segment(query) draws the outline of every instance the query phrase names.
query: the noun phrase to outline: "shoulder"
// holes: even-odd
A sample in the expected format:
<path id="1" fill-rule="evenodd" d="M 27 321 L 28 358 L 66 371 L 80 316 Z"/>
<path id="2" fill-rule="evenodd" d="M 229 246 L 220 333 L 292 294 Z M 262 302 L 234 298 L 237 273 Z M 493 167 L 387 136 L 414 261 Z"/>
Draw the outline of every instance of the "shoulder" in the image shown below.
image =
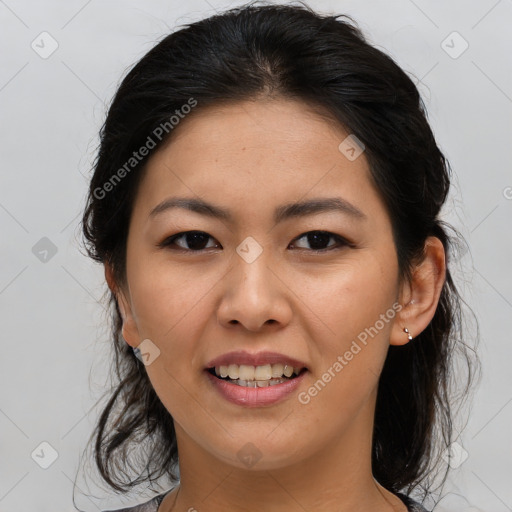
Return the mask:
<path id="1" fill-rule="evenodd" d="M 105 511 L 102 512 L 158 512 L 158 508 L 167 493 L 168 492 L 156 496 L 152 499 L 144 503 L 131 507 L 113 510 Z"/>
<path id="2" fill-rule="evenodd" d="M 407 507 L 408 508 L 408 512 L 429 512 L 420 504 L 415 501 L 411 498 L 401 493 L 397 493 L 397 495 L 403 502 Z"/>

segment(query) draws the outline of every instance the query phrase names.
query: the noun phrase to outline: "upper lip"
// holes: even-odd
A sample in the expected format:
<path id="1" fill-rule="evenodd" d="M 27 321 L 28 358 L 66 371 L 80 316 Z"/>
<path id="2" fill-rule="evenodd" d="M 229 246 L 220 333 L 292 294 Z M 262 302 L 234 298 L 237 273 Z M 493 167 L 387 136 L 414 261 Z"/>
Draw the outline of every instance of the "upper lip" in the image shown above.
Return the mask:
<path id="1" fill-rule="evenodd" d="M 241 350 L 239 351 L 234 351 L 221 355 L 210 361 L 207 365 L 207 369 L 220 366 L 229 366 L 230 364 L 260 366 L 268 364 L 288 364 L 294 367 L 305 368 L 307 364 L 292 357 L 275 352 L 265 351 L 252 354 L 246 351 Z"/>

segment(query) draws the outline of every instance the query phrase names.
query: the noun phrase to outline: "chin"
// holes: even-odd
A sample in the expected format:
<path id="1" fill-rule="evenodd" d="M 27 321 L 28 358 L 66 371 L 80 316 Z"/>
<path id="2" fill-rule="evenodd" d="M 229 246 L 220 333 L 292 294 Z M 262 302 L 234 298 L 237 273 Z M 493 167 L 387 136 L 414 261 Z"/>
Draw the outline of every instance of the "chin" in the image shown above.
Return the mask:
<path id="1" fill-rule="evenodd" d="M 285 439 L 281 439 L 282 445 L 276 445 L 280 440 L 273 439 L 272 441 L 265 437 L 269 434 L 262 434 L 261 430 L 251 436 L 245 432 L 242 440 L 238 442 L 230 438 L 230 445 L 220 450 L 216 449 L 211 454 L 220 460 L 224 463 L 237 468 L 252 471 L 265 471 L 282 469 L 298 463 L 303 459 L 305 451 L 303 447 L 298 446 L 296 442 L 290 442 L 295 436 L 289 436 Z"/>

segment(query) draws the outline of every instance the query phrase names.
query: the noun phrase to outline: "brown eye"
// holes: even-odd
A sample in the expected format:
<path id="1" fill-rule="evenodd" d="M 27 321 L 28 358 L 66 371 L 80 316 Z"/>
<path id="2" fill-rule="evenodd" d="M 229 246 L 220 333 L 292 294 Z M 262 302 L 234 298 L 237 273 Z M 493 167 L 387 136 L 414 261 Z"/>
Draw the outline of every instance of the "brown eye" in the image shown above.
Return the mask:
<path id="1" fill-rule="evenodd" d="M 208 239 L 213 239 L 211 236 L 204 232 L 200 231 L 187 231 L 172 236 L 166 239 L 157 246 L 175 249 L 171 246 L 177 246 L 178 250 L 182 250 L 194 252 L 199 252 L 209 247 L 207 245 Z M 176 243 L 176 241 L 180 241 L 180 243 Z"/>
<path id="2" fill-rule="evenodd" d="M 350 245 L 346 240 L 336 234 L 324 231 L 311 231 L 301 235 L 295 240 L 300 240 L 304 239 L 310 244 L 311 248 L 310 250 L 314 252 L 325 252 L 332 249 L 337 248 L 341 246 Z M 334 243 L 329 245 L 330 238 L 336 241 Z"/>
<path id="3" fill-rule="evenodd" d="M 167 248 L 173 250 L 181 250 L 187 252 L 201 252 L 208 248 L 217 247 L 221 244 L 208 245 L 209 239 L 214 240 L 208 233 L 200 231 L 186 231 L 167 238 L 157 245 L 159 248 Z M 352 246 L 352 244 L 339 235 L 325 231 L 316 230 L 305 233 L 295 239 L 296 241 L 304 239 L 311 248 L 306 248 L 298 247 L 310 252 L 319 253 L 325 252 L 345 246 Z M 329 242 L 334 241 L 334 243 Z"/>

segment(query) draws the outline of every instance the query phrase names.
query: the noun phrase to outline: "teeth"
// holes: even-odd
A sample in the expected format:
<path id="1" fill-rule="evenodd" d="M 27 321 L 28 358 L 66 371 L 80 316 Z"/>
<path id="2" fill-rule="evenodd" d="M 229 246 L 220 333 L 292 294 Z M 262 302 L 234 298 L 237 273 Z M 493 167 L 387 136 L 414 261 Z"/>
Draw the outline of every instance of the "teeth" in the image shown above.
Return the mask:
<path id="1" fill-rule="evenodd" d="M 228 366 L 228 374 L 230 379 L 238 379 L 239 377 L 239 369 L 238 365 L 232 364 Z"/>
<path id="2" fill-rule="evenodd" d="M 286 365 L 285 364 L 283 371 L 284 375 L 287 377 L 291 377 L 291 374 L 292 376 L 294 370 L 292 366 Z"/>
<path id="3" fill-rule="evenodd" d="M 281 377 L 283 374 L 283 368 L 284 368 L 283 364 L 279 364 L 281 363 L 272 365 L 272 377 L 277 378 Z"/>
<path id="4" fill-rule="evenodd" d="M 270 364 L 267 364 L 267 365 L 255 367 L 254 375 L 254 379 L 257 380 L 270 380 L 272 376 L 272 369 Z"/>
<path id="5" fill-rule="evenodd" d="M 237 379 L 238 380 L 230 380 L 231 383 L 244 387 L 249 387 L 253 388 L 258 387 L 266 387 L 275 385 L 280 384 L 288 380 L 284 378 L 278 379 L 273 379 L 275 378 L 268 380 L 249 381 Z"/>
<path id="6" fill-rule="evenodd" d="M 254 380 L 255 368 L 254 366 L 244 365 L 240 365 L 239 368 L 239 378 L 242 380 L 246 380 L 246 381 L 250 380 Z"/>
<path id="7" fill-rule="evenodd" d="M 273 379 L 282 379 L 284 377 L 290 378 L 294 373 L 298 375 L 302 368 L 298 367 L 294 367 L 290 365 L 278 363 L 279 364 L 269 364 L 258 366 L 229 364 L 229 366 L 223 365 L 215 367 L 215 374 L 223 378 L 229 377 L 229 379 L 236 380 L 240 382 L 249 382 L 262 387 L 266 381 Z M 273 385 L 271 381 L 270 385 Z"/>

